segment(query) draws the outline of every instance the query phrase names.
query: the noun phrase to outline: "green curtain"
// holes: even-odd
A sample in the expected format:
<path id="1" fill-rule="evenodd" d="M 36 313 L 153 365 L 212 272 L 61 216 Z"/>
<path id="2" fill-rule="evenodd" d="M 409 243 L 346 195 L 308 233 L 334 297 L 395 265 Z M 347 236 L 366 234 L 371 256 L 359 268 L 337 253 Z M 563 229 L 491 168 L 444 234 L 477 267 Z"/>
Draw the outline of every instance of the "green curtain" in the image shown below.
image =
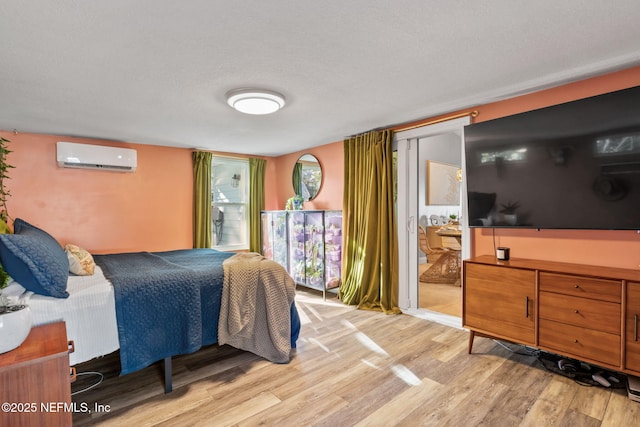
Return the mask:
<path id="1" fill-rule="evenodd" d="M 340 297 L 343 302 L 350 305 L 357 305 L 359 309 L 380 310 L 387 314 L 399 314 L 398 301 L 398 267 L 396 217 L 394 202 L 394 183 L 392 137 L 392 130 L 370 132 L 352 137 L 344 141 L 344 191 L 343 214 L 343 282 L 339 291 Z"/>
<path id="2" fill-rule="evenodd" d="M 298 162 L 295 163 L 293 170 L 293 174 L 292 178 L 294 190 L 295 194 L 298 195 L 302 196 L 301 186 L 302 176 L 302 163 Z"/>
<path id="3" fill-rule="evenodd" d="M 265 194 L 264 190 L 265 184 L 266 159 L 250 158 L 249 161 L 249 228 L 250 232 L 249 239 L 249 251 L 261 253 L 261 211 L 264 210 L 265 202 Z"/>
<path id="4" fill-rule="evenodd" d="M 198 151 L 192 153 L 194 169 L 194 231 L 193 248 L 211 248 L 212 244 L 212 217 L 211 170 L 212 153 Z"/>

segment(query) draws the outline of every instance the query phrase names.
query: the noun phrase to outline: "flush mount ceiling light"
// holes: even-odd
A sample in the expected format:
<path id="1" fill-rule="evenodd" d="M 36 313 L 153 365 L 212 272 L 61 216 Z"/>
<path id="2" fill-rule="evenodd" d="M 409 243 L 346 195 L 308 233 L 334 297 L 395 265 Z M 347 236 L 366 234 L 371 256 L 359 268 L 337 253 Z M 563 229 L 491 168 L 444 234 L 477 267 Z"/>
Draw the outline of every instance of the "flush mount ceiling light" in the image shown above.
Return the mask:
<path id="1" fill-rule="evenodd" d="M 250 114 L 260 115 L 273 113 L 277 111 L 285 105 L 285 100 L 284 96 L 276 92 L 259 89 L 240 89 L 231 91 L 226 94 L 228 104 L 235 109 L 243 113 Z"/>

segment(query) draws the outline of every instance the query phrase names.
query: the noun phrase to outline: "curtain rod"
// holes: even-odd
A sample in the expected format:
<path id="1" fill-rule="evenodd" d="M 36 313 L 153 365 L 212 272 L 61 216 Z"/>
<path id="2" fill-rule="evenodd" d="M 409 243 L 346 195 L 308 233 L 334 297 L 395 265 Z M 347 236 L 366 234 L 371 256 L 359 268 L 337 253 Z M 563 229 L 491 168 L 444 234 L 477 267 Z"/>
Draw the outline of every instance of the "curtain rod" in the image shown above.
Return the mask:
<path id="1" fill-rule="evenodd" d="M 197 148 L 191 147 L 192 152 L 207 152 L 211 153 L 214 157 L 220 157 L 228 159 L 241 160 L 247 160 L 251 158 L 263 158 L 267 156 L 253 157 L 247 154 L 245 158 L 241 155 L 233 154 L 227 154 L 227 152 L 223 152 L 215 151 L 205 148 Z"/>
<path id="2" fill-rule="evenodd" d="M 398 128 L 397 129 L 393 128 L 394 132 L 400 132 L 415 129 L 421 127 L 435 124 L 464 117 L 469 116 L 473 118 L 477 117 L 479 114 L 478 110 L 474 110 L 468 112 L 460 113 L 440 118 L 425 122 L 404 127 Z"/>

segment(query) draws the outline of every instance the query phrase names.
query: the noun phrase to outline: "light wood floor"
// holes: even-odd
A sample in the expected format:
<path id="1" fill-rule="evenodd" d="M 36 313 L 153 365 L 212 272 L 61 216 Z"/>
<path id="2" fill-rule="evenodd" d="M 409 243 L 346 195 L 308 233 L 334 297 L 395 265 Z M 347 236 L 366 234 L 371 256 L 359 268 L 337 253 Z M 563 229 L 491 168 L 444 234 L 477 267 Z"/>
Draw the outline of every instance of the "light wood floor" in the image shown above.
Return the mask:
<path id="1" fill-rule="evenodd" d="M 91 414 L 74 414 L 74 425 L 155 426 L 421 426 L 633 426 L 640 420 L 640 405 L 629 400 L 624 391 L 580 386 L 571 380 L 545 370 L 535 357 L 513 354 L 487 338 L 477 338 L 473 354 L 467 354 L 468 333 L 407 315 L 389 315 L 353 309 L 333 300 L 323 302 L 320 295 L 298 288 L 297 304 L 303 323 L 297 353 L 290 364 L 273 364 L 251 354 L 230 348 L 213 346 L 174 360 L 174 393 L 164 395 L 159 365 L 119 378 L 118 356 L 110 356 L 78 366 L 79 372 L 97 369 L 107 377 L 101 386 L 74 397 L 74 401 L 93 409 L 96 402 L 104 409 Z"/>
<path id="2" fill-rule="evenodd" d="M 462 287 L 450 284 L 432 283 L 419 282 L 419 307 L 422 308 L 462 318 Z M 424 263 L 419 265 L 418 277 L 432 265 Z"/>

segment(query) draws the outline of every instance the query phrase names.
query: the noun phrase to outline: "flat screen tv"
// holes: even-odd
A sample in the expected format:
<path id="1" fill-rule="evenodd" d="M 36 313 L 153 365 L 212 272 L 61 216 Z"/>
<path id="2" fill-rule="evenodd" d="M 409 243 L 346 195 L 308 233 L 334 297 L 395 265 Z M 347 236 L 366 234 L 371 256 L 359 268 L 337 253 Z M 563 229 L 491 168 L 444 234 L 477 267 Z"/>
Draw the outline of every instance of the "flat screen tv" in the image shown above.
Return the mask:
<path id="1" fill-rule="evenodd" d="M 640 86 L 467 126 L 464 132 L 468 211 L 470 227 L 517 227 L 541 229 L 599 229 L 640 230 Z"/>

